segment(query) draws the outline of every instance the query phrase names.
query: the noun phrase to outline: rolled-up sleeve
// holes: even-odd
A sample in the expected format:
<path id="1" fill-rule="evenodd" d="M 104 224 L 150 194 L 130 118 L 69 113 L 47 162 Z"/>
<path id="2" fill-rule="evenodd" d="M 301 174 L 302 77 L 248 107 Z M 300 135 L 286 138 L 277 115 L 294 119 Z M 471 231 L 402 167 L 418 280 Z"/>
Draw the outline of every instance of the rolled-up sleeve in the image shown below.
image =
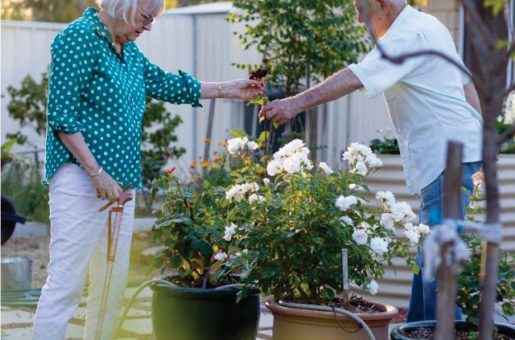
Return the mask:
<path id="1" fill-rule="evenodd" d="M 179 70 L 177 74 L 163 71 L 162 69 L 149 61 L 142 54 L 143 62 L 143 67 L 145 87 L 145 92 L 147 96 L 160 100 L 176 104 L 189 104 L 195 107 L 199 107 L 203 106 L 199 103 L 201 92 L 201 83 L 189 73 Z"/>
<path id="2" fill-rule="evenodd" d="M 81 132 L 83 129 L 79 116 L 79 112 L 81 107 L 81 97 L 92 77 L 95 64 L 95 54 L 92 50 L 92 42 L 77 30 L 69 30 L 62 33 L 56 38 L 51 47 L 51 63 L 49 77 L 48 105 L 47 109 L 48 119 L 48 128 L 54 132 L 60 131 L 66 133 L 72 133 Z"/>

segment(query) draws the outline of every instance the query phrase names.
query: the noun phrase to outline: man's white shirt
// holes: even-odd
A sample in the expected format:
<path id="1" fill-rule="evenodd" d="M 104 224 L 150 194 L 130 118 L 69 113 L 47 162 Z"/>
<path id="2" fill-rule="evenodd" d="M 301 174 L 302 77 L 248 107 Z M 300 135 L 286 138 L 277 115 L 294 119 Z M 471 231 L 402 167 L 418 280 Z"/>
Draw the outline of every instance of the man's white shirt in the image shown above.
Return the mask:
<path id="1" fill-rule="evenodd" d="M 408 189 L 413 193 L 417 193 L 436 179 L 445 168 L 447 141 L 452 140 L 462 142 L 464 146 L 464 162 L 473 162 L 481 160 L 482 118 L 466 101 L 463 86 L 470 81 L 469 77 L 453 65 L 441 58 L 433 55 L 427 55 L 411 58 L 398 65 L 384 59 L 376 46 L 360 63 L 350 65 L 349 69 L 360 79 L 368 96 L 372 97 L 384 93 L 390 115 L 397 134 Z M 423 50 L 436 50 L 445 54 L 463 65 L 450 34 L 446 27 L 434 17 L 416 10 L 408 5 L 401 12 L 388 30 L 378 41 L 382 48 L 391 56 Z"/>

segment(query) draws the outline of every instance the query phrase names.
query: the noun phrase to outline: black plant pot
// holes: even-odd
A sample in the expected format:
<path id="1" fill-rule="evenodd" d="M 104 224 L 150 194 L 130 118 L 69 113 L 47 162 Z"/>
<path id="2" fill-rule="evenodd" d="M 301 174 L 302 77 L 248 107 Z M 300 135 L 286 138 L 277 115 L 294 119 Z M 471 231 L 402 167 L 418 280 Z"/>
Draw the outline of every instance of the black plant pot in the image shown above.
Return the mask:
<path id="1" fill-rule="evenodd" d="M 152 318 L 154 335 L 157 340 L 195 340 L 199 339 L 212 340 L 218 339 L 231 340 L 240 340 L 255 339 L 258 330 L 260 308 L 259 291 L 253 288 L 246 298 L 236 304 L 236 294 L 242 289 L 238 288 L 214 289 L 186 288 L 158 283 L 151 286 L 153 291 L 152 304 Z"/>
<path id="2" fill-rule="evenodd" d="M 414 339 L 409 336 L 410 332 L 414 331 L 418 329 L 425 328 L 435 329 L 436 321 L 432 320 L 433 321 L 423 321 L 407 323 L 407 324 L 399 326 L 393 329 L 391 333 L 391 339 L 396 340 L 409 340 Z M 508 339 L 515 339 L 515 326 L 507 324 L 499 323 L 495 323 L 494 326 L 497 330 L 499 335 L 504 335 L 508 337 Z M 463 321 L 455 321 L 455 329 L 459 331 L 467 331 L 471 330 L 471 325 Z"/>

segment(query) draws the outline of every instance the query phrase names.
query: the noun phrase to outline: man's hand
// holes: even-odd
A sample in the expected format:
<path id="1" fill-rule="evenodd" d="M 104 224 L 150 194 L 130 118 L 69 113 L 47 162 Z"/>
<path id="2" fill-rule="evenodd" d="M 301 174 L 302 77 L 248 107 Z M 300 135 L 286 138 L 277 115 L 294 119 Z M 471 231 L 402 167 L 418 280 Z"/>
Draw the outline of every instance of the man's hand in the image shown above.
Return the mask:
<path id="1" fill-rule="evenodd" d="M 259 113 L 260 118 L 264 118 L 273 122 L 281 124 L 287 123 L 291 120 L 298 114 L 298 110 L 294 104 L 294 99 L 290 98 L 286 98 L 284 99 L 276 100 L 263 106 Z"/>

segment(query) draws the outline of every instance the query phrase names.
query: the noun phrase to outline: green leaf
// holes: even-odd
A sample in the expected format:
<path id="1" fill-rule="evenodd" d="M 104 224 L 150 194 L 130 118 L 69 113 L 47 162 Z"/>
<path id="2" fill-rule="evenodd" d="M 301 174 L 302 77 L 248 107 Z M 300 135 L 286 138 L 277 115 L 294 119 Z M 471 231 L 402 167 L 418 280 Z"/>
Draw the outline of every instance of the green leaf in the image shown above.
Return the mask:
<path id="1" fill-rule="evenodd" d="M 170 260 L 170 265 L 174 268 L 178 268 L 182 262 L 182 260 L 180 256 L 172 256 Z"/>
<path id="2" fill-rule="evenodd" d="M 246 132 L 242 129 L 235 128 L 230 130 L 230 134 L 234 137 L 241 138 L 246 137 L 248 136 Z"/>

